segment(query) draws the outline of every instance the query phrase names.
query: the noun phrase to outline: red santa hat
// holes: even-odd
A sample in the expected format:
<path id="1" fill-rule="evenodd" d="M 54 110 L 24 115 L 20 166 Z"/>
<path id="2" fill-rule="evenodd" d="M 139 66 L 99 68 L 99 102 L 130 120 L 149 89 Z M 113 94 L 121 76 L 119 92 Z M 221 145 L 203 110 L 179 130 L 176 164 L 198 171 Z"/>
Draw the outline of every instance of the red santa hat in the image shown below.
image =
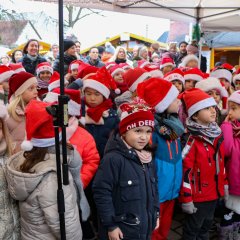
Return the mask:
<path id="1" fill-rule="evenodd" d="M 144 60 L 141 60 L 137 61 L 137 64 L 139 68 L 143 68 L 148 65 L 150 64 L 150 62 L 143 59 Z"/>
<path id="2" fill-rule="evenodd" d="M 15 72 L 13 73 L 18 73 L 22 71 L 26 71 L 21 62 L 20 63 L 16 63 L 14 64 L 12 63 L 8 66 Z"/>
<path id="3" fill-rule="evenodd" d="M 46 107 L 50 106 L 51 104 L 43 102 L 36 100 L 31 100 L 28 105 L 27 105 L 25 110 L 26 124 L 26 137 L 27 139 L 22 142 L 21 146 L 22 150 L 26 151 L 30 151 L 34 147 L 47 147 L 54 146 L 55 144 L 55 136 L 53 124 L 53 117 L 47 112 Z"/>
<path id="4" fill-rule="evenodd" d="M 186 109 L 188 113 L 188 117 L 190 117 L 193 115 L 197 112 L 205 108 L 213 106 L 216 106 L 216 103 L 213 97 L 210 97 L 208 94 L 201 90 L 196 88 L 194 88 L 192 89 L 184 92 L 178 97 L 180 98 L 184 101 L 186 108 Z"/>
<path id="5" fill-rule="evenodd" d="M 162 71 L 160 71 L 159 67 L 155 66 L 157 65 L 150 64 L 146 66 L 144 68 L 142 68 L 151 74 L 151 77 L 159 78 L 163 78 L 163 74 Z"/>
<path id="6" fill-rule="evenodd" d="M 137 98 L 132 101 L 132 102 L 128 103 L 124 103 L 119 106 L 120 117 L 119 130 L 119 131 L 121 135 L 127 131 L 137 127 L 148 126 L 152 128 L 153 130 L 154 126 L 154 116 L 151 108 L 142 99 L 138 98 Z"/>
<path id="7" fill-rule="evenodd" d="M 123 74 L 123 78 L 127 85 L 130 91 L 132 92 L 136 91 L 137 87 L 137 85 L 141 82 L 142 82 L 148 78 L 152 77 L 151 76 L 151 74 L 142 68 L 137 67 L 129 70 Z"/>
<path id="8" fill-rule="evenodd" d="M 78 69 L 81 64 L 83 64 L 83 61 L 79 60 L 75 60 L 71 62 L 68 69 L 68 73 L 71 73 L 72 70 L 77 69 Z"/>
<path id="9" fill-rule="evenodd" d="M 118 65 L 116 65 L 112 67 L 109 71 L 112 77 L 114 77 L 114 75 L 120 72 L 122 73 L 126 72 Z"/>
<path id="10" fill-rule="evenodd" d="M 51 91 L 56 88 L 59 88 L 60 86 L 60 76 L 58 72 L 56 71 L 54 71 L 49 81 L 48 90 Z M 64 83 L 66 84 L 69 82 L 66 80 L 64 80 Z"/>
<path id="11" fill-rule="evenodd" d="M 185 72 L 184 73 L 184 78 L 185 82 L 187 80 L 194 80 L 198 82 L 199 81 L 203 80 L 204 75 L 203 74 L 201 70 L 197 68 L 192 68 L 190 69 Z"/>
<path id="12" fill-rule="evenodd" d="M 0 65 L 0 83 L 2 83 L 8 81 L 10 77 L 14 74 L 14 71 L 9 68 L 8 66 L 4 65 Z"/>
<path id="13" fill-rule="evenodd" d="M 225 63 L 221 65 L 221 67 L 229 70 L 233 72 L 231 73 L 235 73 L 237 71 L 235 67 L 227 63 Z"/>
<path id="14" fill-rule="evenodd" d="M 26 90 L 31 86 L 34 84 L 37 84 L 37 80 L 35 76 L 27 72 L 22 72 L 24 71 L 17 73 L 12 75 L 9 80 L 9 92 L 8 99 L 12 100 L 23 93 Z"/>
<path id="15" fill-rule="evenodd" d="M 137 94 L 140 98 L 144 99 L 147 103 L 148 104 L 155 109 L 157 113 L 161 113 L 165 111 L 169 106 L 177 97 L 179 94 L 179 92 L 175 86 L 171 83 L 163 79 L 155 78 L 151 78 L 139 84 L 137 88 Z"/>
<path id="16" fill-rule="evenodd" d="M 120 89 L 118 89 L 116 84 L 109 72 L 107 70 L 105 66 L 101 68 L 96 72 L 96 73 L 83 81 L 83 91 L 87 88 L 91 88 L 99 92 L 107 99 L 108 99 L 110 94 L 110 90 L 114 90 L 116 94 L 120 94 Z"/>
<path id="17" fill-rule="evenodd" d="M 160 65 L 160 69 L 162 69 L 167 66 L 171 66 L 174 67 L 175 66 L 174 62 L 172 58 L 164 57 L 166 58 L 162 58 Z"/>
<path id="18" fill-rule="evenodd" d="M 190 54 L 188 55 L 182 59 L 182 63 L 180 64 L 182 67 L 186 67 L 189 62 L 193 60 L 194 61 L 199 62 L 199 61 L 198 57 L 193 54 Z"/>
<path id="19" fill-rule="evenodd" d="M 185 82 L 184 77 L 184 73 L 179 69 L 177 68 L 172 71 L 168 73 L 164 76 L 164 79 L 170 82 L 175 81 L 173 80 L 178 80 L 182 82 L 183 85 Z"/>
<path id="20" fill-rule="evenodd" d="M 220 79 L 218 78 L 222 78 L 226 79 L 230 84 L 232 80 L 232 74 L 231 70 L 227 69 L 228 68 L 223 68 L 221 65 L 220 67 L 214 68 L 210 74 L 211 77 L 214 77 Z"/>
<path id="21" fill-rule="evenodd" d="M 53 69 L 49 62 L 43 62 L 39 64 L 38 64 L 36 69 L 36 73 L 38 77 L 40 73 L 44 71 L 49 71 L 52 75 L 53 73 Z"/>
<path id="22" fill-rule="evenodd" d="M 124 70 L 126 70 L 124 71 L 128 70 L 132 68 L 129 64 L 125 63 L 120 63 L 119 66 L 120 67 Z"/>
<path id="23" fill-rule="evenodd" d="M 223 105 L 223 109 L 226 109 L 227 107 L 227 102 L 228 94 L 226 90 L 221 84 L 217 78 L 210 77 L 201 81 L 196 84 L 195 88 L 198 88 L 202 90 L 207 93 L 208 92 L 212 90 L 217 90 L 220 94 L 222 99 Z"/>
<path id="24" fill-rule="evenodd" d="M 107 70 L 109 70 L 114 66 L 116 65 L 116 62 L 107 62 L 105 66 Z"/>
<path id="25" fill-rule="evenodd" d="M 233 92 L 228 99 L 228 103 L 230 101 L 236 103 L 240 105 L 240 90 Z"/>

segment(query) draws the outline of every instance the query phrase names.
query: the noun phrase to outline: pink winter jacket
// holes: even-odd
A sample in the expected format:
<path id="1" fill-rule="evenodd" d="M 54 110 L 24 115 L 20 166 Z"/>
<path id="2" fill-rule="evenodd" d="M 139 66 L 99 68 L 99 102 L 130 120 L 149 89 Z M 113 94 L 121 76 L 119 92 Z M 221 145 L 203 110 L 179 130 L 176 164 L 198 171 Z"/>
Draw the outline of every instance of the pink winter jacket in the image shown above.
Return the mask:
<path id="1" fill-rule="evenodd" d="M 224 121 L 221 127 L 221 128 L 223 132 L 224 138 L 225 156 L 227 160 L 226 163 L 226 168 L 229 186 L 229 192 L 231 195 L 235 195 L 240 196 L 240 137 L 235 138 L 233 135 L 233 131 L 232 124 L 229 122 Z"/>

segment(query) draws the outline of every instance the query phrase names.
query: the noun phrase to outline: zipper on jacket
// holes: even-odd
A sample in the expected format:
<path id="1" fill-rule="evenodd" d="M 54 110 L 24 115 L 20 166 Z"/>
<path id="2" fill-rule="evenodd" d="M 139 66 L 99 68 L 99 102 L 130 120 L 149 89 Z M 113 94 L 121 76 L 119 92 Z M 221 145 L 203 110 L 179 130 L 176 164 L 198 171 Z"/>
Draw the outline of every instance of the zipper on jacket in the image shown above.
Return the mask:
<path id="1" fill-rule="evenodd" d="M 200 193 L 202 192 L 201 189 L 201 183 L 200 174 L 200 170 L 198 167 L 197 171 L 198 181 L 198 188 L 200 189 L 198 189 Z"/>
<path id="2" fill-rule="evenodd" d="M 212 165 L 210 157 L 209 150 L 207 145 L 208 144 L 204 142 L 204 146 L 207 152 L 208 160 L 209 165 L 212 166 Z"/>

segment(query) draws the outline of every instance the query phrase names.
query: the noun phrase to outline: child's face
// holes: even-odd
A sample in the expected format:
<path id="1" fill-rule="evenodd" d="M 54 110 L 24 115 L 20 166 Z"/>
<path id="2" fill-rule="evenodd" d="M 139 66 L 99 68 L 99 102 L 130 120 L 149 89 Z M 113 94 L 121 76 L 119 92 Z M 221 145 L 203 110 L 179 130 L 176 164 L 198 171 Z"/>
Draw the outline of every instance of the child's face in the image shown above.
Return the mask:
<path id="1" fill-rule="evenodd" d="M 207 92 L 207 94 L 208 94 L 212 97 L 213 97 L 217 104 L 219 104 L 221 100 L 221 96 L 219 92 L 220 91 L 215 90 L 217 89 L 213 89 Z"/>
<path id="2" fill-rule="evenodd" d="M 235 85 L 235 90 L 240 90 L 240 80 L 236 80 Z"/>
<path id="3" fill-rule="evenodd" d="M 52 74 L 50 73 L 52 72 L 46 71 L 41 71 L 43 72 L 39 73 L 39 77 L 42 81 L 47 82 L 49 82 L 50 79 Z"/>
<path id="4" fill-rule="evenodd" d="M 193 119 L 198 123 L 202 125 L 207 126 L 211 123 L 215 122 L 216 120 L 216 110 L 214 106 L 210 106 L 212 107 L 208 107 L 201 110 L 193 116 Z"/>
<path id="5" fill-rule="evenodd" d="M 122 72 L 118 72 L 113 76 L 115 77 L 113 77 L 115 82 L 119 83 L 123 83 L 123 73 Z"/>
<path id="6" fill-rule="evenodd" d="M 170 113 L 178 113 L 179 112 L 179 108 L 181 104 L 181 101 L 180 100 L 176 98 L 169 106 L 167 109 L 167 112 Z"/>
<path id="7" fill-rule="evenodd" d="M 170 66 L 165 66 L 162 71 L 163 72 L 163 76 L 164 75 L 173 70 L 173 66 L 169 65 Z"/>
<path id="8" fill-rule="evenodd" d="M 195 80 L 187 79 L 189 80 L 185 80 L 185 90 L 189 90 L 195 87 L 196 83 L 196 81 Z"/>
<path id="9" fill-rule="evenodd" d="M 236 103 L 229 101 L 228 104 L 229 112 L 228 114 L 231 121 L 238 120 L 240 120 L 240 105 Z"/>
<path id="10" fill-rule="evenodd" d="M 219 80 L 224 86 L 226 90 L 228 90 L 230 86 L 230 84 L 228 80 L 224 78 L 219 78 Z"/>
<path id="11" fill-rule="evenodd" d="M 29 100 L 36 99 L 37 99 L 38 93 L 37 88 L 37 84 L 32 84 L 28 89 L 23 92 L 22 97 L 22 98 L 26 105 L 27 104 L 31 101 Z"/>
<path id="12" fill-rule="evenodd" d="M 177 89 L 179 92 L 180 94 L 183 90 L 183 85 L 181 81 L 179 80 L 173 80 L 172 83 Z"/>
<path id="13" fill-rule="evenodd" d="M 186 67 L 193 68 L 197 68 L 198 66 L 198 62 L 194 60 L 190 60 L 186 65 Z"/>
<path id="14" fill-rule="evenodd" d="M 78 69 L 73 69 L 72 71 L 71 69 L 71 74 L 74 79 L 77 79 L 78 71 Z"/>
<path id="15" fill-rule="evenodd" d="M 101 104 L 104 100 L 104 99 L 103 95 L 99 92 L 91 88 L 86 88 L 84 92 L 85 96 L 86 103 L 91 107 L 96 107 Z"/>
<path id="16" fill-rule="evenodd" d="M 123 138 L 129 146 L 130 146 L 140 151 L 149 143 L 152 132 L 152 128 L 148 126 L 143 126 L 141 127 L 137 127 L 129 130 L 125 133 L 123 134 Z"/>

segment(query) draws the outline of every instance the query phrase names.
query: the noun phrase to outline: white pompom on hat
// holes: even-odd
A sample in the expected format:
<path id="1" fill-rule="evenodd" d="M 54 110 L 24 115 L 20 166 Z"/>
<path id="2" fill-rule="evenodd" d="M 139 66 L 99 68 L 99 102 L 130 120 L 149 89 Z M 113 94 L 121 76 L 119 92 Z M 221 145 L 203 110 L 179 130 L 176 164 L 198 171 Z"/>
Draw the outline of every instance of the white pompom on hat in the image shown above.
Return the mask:
<path id="1" fill-rule="evenodd" d="M 190 54 L 188 55 L 182 59 L 182 63 L 180 64 L 182 67 L 186 67 L 189 62 L 193 60 L 197 62 L 199 62 L 199 61 L 198 57 L 193 54 Z"/>

